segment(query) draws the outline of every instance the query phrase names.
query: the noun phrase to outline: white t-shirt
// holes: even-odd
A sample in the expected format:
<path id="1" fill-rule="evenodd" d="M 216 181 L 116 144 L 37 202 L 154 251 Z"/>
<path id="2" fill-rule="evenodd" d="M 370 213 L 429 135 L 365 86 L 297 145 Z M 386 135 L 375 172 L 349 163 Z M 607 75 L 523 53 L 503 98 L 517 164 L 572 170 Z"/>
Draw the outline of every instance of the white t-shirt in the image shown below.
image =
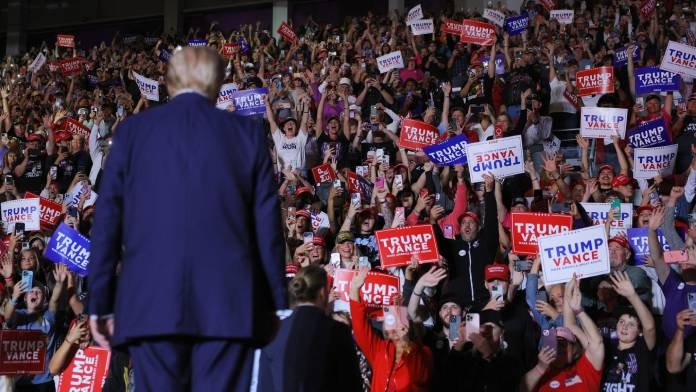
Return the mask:
<path id="1" fill-rule="evenodd" d="M 566 82 L 558 80 L 558 78 L 554 78 L 550 83 L 550 87 L 551 89 L 550 94 L 549 113 L 569 113 L 573 114 L 577 112 L 574 106 L 565 98 L 564 94 L 566 87 Z"/>
<path id="2" fill-rule="evenodd" d="M 279 161 L 280 166 L 280 159 L 286 167 L 290 165 L 294 168 L 304 168 L 305 160 L 305 147 L 309 136 L 303 130 L 298 130 L 298 134 L 292 138 L 287 138 L 283 132 L 278 128 L 276 128 L 272 135 Z"/>

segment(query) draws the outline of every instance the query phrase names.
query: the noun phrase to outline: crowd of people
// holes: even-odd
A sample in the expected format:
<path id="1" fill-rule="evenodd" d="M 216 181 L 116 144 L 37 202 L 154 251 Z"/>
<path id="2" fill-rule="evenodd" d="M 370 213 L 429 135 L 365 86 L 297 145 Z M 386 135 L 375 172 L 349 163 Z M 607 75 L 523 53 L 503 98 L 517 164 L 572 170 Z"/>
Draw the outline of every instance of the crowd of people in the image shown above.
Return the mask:
<path id="1" fill-rule="evenodd" d="M 271 27 L 258 23 L 233 27 L 212 23 L 208 31 L 190 30 L 185 34 L 120 35 L 94 48 L 68 48 L 44 44 L 0 63 L 2 183 L 0 201 L 20 200 L 28 192 L 64 205 L 63 221 L 89 238 L 94 209 L 90 193 L 99 194 L 100 178 L 108 159 L 111 138 L 125 119 L 168 102 L 165 83 L 168 60 L 179 48 L 199 39 L 223 54 L 227 43 L 234 43 L 224 79 L 238 91 L 267 88 L 263 96 L 269 156 L 273 163 L 282 211 L 289 293 L 296 307 L 313 306 L 336 322 L 318 321 L 337 343 L 342 366 L 325 368 L 330 374 L 312 374 L 318 364 L 303 367 L 311 390 L 418 391 L 434 390 L 524 391 L 684 391 L 696 389 L 696 215 L 692 212 L 696 190 L 696 96 L 690 75 L 681 75 L 680 90 L 637 96 L 633 75 L 638 67 L 659 65 L 669 40 L 696 47 L 696 5 L 689 1 L 659 3 L 649 13 L 642 12 L 649 1 L 559 2 L 554 8 L 575 10 L 572 23 L 561 25 L 541 3 L 525 2 L 519 10 L 488 4 L 507 16 L 528 15 L 528 29 L 514 36 L 497 26 L 497 41 L 487 47 L 470 44 L 445 31 L 447 21 L 484 20 L 481 10 L 431 10 L 423 3 L 424 18 L 434 18 L 434 33 L 414 36 L 402 13 L 348 17 L 338 26 L 308 19 L 304 25 L 293 25 L 297 40 L 275 39 Z M 9 234 L 2 245 L 1 320 L 4 329 L 39 330 L 47 335 L 46 370 L 41 374 L 0 377 L 4 390 L 55 391 L 54 377 L 63 371 L 77 351 L 92 344 L 84 302 L 89 293 L 89 276 L 80 276 L 42 255 L 53 230 Z M 539 212 L 571 215 L 573 230 L 603 224 L 607 229 L 610 274 L 544 285 L 541 256 L 512 253 L 512 212 Z M 525 174 L 503 177 L 486 174 L 483 182 L 472 183 L 466 165 L 441 166 L 431 162 L 426 154 L 400 146 L 401 122 L 408 117 L 436 126 L 442 141 L 464 134 L 470 143 L 520 134 L 525 149 Z M 620 137 L 594 143 L 578 134 L 581 106 L 629 109 L 629 129 L 662 117 L 678 150 L 673 173 L 644 180 L 633 179 L 633 147 Z M 405 266 L 383 268 L 376 231 L 423 224 L 432 224 L 440 257 L 438 264 L 420 264 L 416 256 Z M 616 201 L 631 205 L 632 227 L 647 229 L 649 251 L 638 263 L 625 232 L 611 230 L 614 210 L 603 223 L 592 220 L 583 206 L 586 201 L 614 206 Z M 370 271 L 397 276 L 401 294 L 393 299 L 396 317 L 376 316 L 360 292 Z M 577 97 L 576 71 L 602 66 L 614 66 L 614 93 Z M 126 354 L 113 351 L 104 390 L 131 391 L 133 370 Z M 405 67 L 380 74 L 376 58 L 400 50 Z M 159 82 L 159 101 L 146 99 L 136 82 L 136 73 Z M 338 269 L 357 270 L 344 298 L 332 282 Z M 311 169 L 328 163 L 337 179 L 317 184 Z M 82 58 L 79 71 L 65 75 L 57 63 Z M 259 378 L 269 377 L 263 362 L 279 349 L 271 346 L 260 355 Z M 550 148 L 554 139 L 575 136 L 572 146 Z M 63 197 L 79 183 L 85 189 L 78 201 Z M 259 383 L 259 390 L 296 390 L 281 384 Z M 72 119 L 90 130 L 87 137 L 65 125 Z M 348 184 L 356 172 L 362 185 L 357 197 Z M 615 66 L 615 54 L 624 49 L 631 61 Z M 32 288 L 24 284 L 21 271 L 33 270 Z M 683 250 L 684 257 L 674 264 L 666 252 Z M 34 61 L 40 53 L 47 59 L 41 68 Z M 565 155 L 577 152 L 578 161 L 567 161 Z M 298 339 L 310 347 L 316 340 Z M 233 103 L 221 110 L 236 111 Z"/>

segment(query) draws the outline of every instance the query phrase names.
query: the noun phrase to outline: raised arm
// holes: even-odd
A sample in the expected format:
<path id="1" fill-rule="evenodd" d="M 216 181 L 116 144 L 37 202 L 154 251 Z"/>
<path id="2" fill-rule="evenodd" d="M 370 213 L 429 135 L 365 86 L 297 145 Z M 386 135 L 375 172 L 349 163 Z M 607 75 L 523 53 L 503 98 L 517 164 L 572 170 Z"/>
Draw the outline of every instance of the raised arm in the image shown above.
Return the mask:
<path id="1" fill-rule="evenodd" d="M 612 274 L 610 278 L 615 291 L 620 295 L 627 299 L 636 311 L 642 327 L 642 335 L 649 350 L 651 350 L 655 347 L 656 341 L 656 332 L 654 319 L 650 311 L 644 303 L 640 299 L 627 273 L 618 271 Z"/>
<path id="2" fill-rule="evenodd" d="M 670 272 L 670 268 L 664 261 L 663 254 L 663 250 L 658 240 L 656 231 L 662 224 L 665 218 L 665 208 L 662 206 L 658 206 L 653 211 L 648 223 L 648 242 L 650 254 L 654 263 L 655 267 L 660 283 L 664 283 L 666 280 Z"/>
<path id="3" fill-rule="evenodd" d="M 581 296 L 578 279 L 575 276 L 566 284 L 564 298 L 564 326 L 570 329 L 579 340 L 585 350 L 585 354 L 595 369 L 602 369 L 604 358 L 604 346 L 602 338 L 597 327 L 593 321 L 585 311 L 581 304 Z M 579 323 L 576 322 L 576 316 Z"/>

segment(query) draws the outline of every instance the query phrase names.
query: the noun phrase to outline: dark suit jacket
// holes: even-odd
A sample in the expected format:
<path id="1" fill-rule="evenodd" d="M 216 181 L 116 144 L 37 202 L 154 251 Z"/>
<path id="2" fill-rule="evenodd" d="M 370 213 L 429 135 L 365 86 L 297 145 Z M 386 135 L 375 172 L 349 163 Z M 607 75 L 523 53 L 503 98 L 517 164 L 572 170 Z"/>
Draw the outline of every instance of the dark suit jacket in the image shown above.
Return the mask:
<path id="1" fill-rule="evenodd" d="M 208 100 L 195 93 L 184 93 L 172 99 L 170 103 L 131 117 L 118 126 L 105 166 L 92 232 L 92 252 L 88 270 L 90 287 L 89 313 L 99 315 L 115 313 L 114 345 L 126 343 L 131 339 L 166 335 L 186 335 L 217 338 L 266 339 L 271 325 L 267 316 L 277 309 L 286 308 L 283 241 L 281 232 L 279 203 L 262 120 L 240 116 L 216 109 Z M 120 259 L 122 266 L 118 280 L 114 274 Z"/>
<path id="2" fill-rule="evenodd" d="M 300 306 L 295 309 L 290 317 L 282 321 L 279 332 L 274 341 L 262 350 L 259 363 L 257 392 L 276 392 L 349 391 L 362 391 L 362 383 L 356 349 L 350 330 L 347 326 L 329 318 L 320 308 L 313 306 Z"/>

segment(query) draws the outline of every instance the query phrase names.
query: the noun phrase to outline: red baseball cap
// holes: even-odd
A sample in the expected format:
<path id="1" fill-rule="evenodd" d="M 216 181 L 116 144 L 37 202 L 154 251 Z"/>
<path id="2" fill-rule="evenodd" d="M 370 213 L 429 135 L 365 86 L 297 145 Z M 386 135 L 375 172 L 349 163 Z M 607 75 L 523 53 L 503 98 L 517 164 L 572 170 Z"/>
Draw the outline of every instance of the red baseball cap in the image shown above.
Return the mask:
<path id="1" fill-rule="evenodd" d="M 640 206 L 636 211 L 636 215 L 640 215 L 640 213 L 644 211 L 648 211 L 652 212 L 654 209 L 654 207 L 650 205 L 643 205 L 645 206 Z"/>
<path id="2" fill-rule="evenodd" d="M 462 220 L 466 217 L 468 217 L 474 220 L 478 224 L 480 224 L 480 221 L 478 216 L 476 213 L 469 211 L 468 211 L 464 213 L 459 217 L 458 222 L 461 225 Z"/>
<path id="3" fill-rule="evenodd" d="M 619 174 L 621 175 L 615 176 L 612 180 L 612 184 L 611 182 L 612 187 L 625 186 L 631 184 L 631 178 L 623 174 Z"/>
<path id="4" fill-rule="evenodd" d="M 486 266 L 484 275 L 486 281 L 497 279 L 506 281 L 510 279 L 510 274 L 509 267 L 505 264 L 491 264 Z"/>
<path id="5" fill-rule="evenodd" d="M 312 193 L 312 189 L 308 187 L 300 187 L 296 189 L 295 193 L 295 197 L 298 197 L 304 193 Z"/>
<path id="6" fill-rule="evenodd" d="M 41 141 L 41 136 L 37 135 L 39 134 L 32 133 L 30 134 L 29 134 L 26 140 L 29 142 L 40 141 Z"/>
<path id="7" fill-rule="evenodd" d="M 301 210 L 297 210 L 295 215 L 304 217 L 309 220 L 310 218 L 311 220 L 311 216 L 309 211 L 303 209 Z"/>
<path id="8" fill-rule="evenodd" d="M 313 242 L 312 240 L 313 245 L 320 246 L 322 247 L 325 246 L 325 241 L 323 237 L 314 235 L 316 236 L 313 237 Z"/>
<path id="9" fill-rule="evenodd" d="M 630 249 L 630 246 L 628 241 L 626 238 L 618 236 L 617 236 L 610 238 L 608 241 L 608 243 L 610 243 L 614 242 L 627 249 Z"/>
<path id="10" fill-rule="evenodd" d="M 604 170 L 608 170 L 607 169 L 612 171 L 612 175 L 614 172 L 614 168 L 613 166 L 608 164 L 604 164 L 599 167 L 598 173 L 600 173 Z"/>

